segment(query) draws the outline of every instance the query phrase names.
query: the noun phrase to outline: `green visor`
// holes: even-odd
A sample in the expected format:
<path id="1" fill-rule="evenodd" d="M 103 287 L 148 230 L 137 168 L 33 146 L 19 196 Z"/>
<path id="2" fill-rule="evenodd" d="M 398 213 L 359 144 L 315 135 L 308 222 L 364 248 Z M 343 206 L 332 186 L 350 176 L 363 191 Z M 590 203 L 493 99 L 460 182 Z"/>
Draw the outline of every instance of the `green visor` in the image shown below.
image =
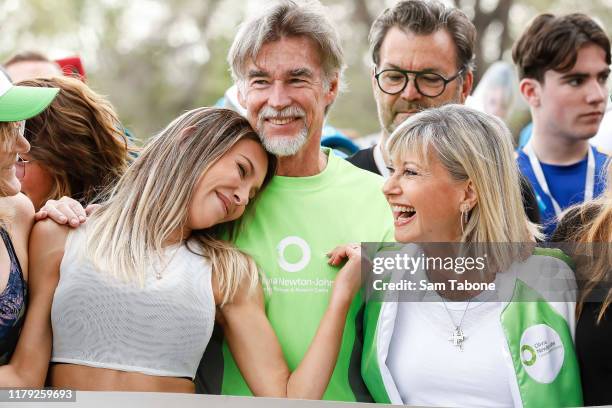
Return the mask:
<path id="1" fill-rule="evenodd" d="M 0 122 L 14 122 L 28 119 L 42 112 L 53 100 L 60 90 L 56 88 L 32 87 L 14 86 L 4 74 L 0 71 Z"/>

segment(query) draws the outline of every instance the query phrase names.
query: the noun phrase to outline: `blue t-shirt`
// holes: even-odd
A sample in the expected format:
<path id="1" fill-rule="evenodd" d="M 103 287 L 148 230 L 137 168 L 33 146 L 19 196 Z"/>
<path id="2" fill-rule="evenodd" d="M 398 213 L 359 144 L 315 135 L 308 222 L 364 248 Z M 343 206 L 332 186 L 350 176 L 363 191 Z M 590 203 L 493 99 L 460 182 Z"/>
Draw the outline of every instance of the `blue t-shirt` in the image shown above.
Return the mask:
<path id="1" fill-rule="evenodd" d="M 551 193 L 561 208 L 564 209 L 584 201 L 584 196 L 587 168 L 587 156 L 583 160 L 574 164 L 565 166 L 540 163 L 549 189 Z M 520 171 L 531 183 L 534 189 L 540 212 L 544 232 L 548 238 L 556 228 L 557 220 L 551 199 L 542 189 L 537 180 L 528 157 L 523 150 L 519 150 L 517 160 Z M 598 151 L 595 147 L 591 146 L 594 152 L 595 166 L 594 198 L 598 196 L 605 190 L 606 163 L 608 156 Z"/>

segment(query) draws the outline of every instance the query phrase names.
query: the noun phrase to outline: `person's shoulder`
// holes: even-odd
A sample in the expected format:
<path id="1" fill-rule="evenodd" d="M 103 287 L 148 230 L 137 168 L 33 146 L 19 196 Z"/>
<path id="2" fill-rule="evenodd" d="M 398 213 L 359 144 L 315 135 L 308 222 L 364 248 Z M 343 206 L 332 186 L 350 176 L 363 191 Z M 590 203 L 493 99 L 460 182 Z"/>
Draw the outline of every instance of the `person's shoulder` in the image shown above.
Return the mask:
<path id="1" fill-rule="evenodd" d="M 13 211 L 16 218 L 20 220 L 29 219 L 27 220 L 32 220 L 34 216 L 35 211 L 32 202 L 24 194 L 20 193 L 14 196 L 6 197 L 1 198 L 3 205 L 9 208 Z"/>
<path id="2" fill-rule="evenodd" d="M 536 247 L 530 256 L 519 265 L 518 273 L 518 277 L 532 287 L 542 289 L 546 291 L 550 289 L 548 286 L 551 281 L 570 279 L 574 279 L 574 272 L 575 264 L 571 257 L 558 248 L 542 247 Z"/>
<path id="3" fill-rule="evenodd" d="M 68 235 L 70 231 L 70 227 L 63 225 L 59 225 L 50 219 L 47 219 L 36 222 L 30 235 L 28 252 L 30 265 L 30 276 L 45 285 L 57 285 L 62 261 L 64 257 L 64 249 Z"/>
<path id="4" fill-rule="evenodd" d="M 575 265 L 571 257 L 562 250 L 558 248 L 540 247 L 535 247 L 531 258 L 537 262 L 544 263 L 561 266 L 565 268 L 573 269 Z"/>
<path id="5" fill-rule="evenodd" d="M 30 241 L 30 250 L 36 252 L 43 252 L 48 254 L 53 253 L 58 251 L 63 253 L 63 251 L 67 237 L 71 230 L 70 226 L 58 224 L 50 219 L 47 219 L 36 222 L 32 230 Z"/>
<path id="6" fill-rule="evenodd" d="M 349 179 L 355 179 L 367 184 L 370 183 L 380 186 L 384 181 L 383 177 L 378 174 L 374 173 L 370 171 L 357 166 L 357 164 L 346 161 L 348 160 L 339 159 L 342 176 Z"/>
<path id="7" fill-rule="evenodd" d="M 548 301 L 571 301 L 575 300 L 575 293 L 576 285 L 574 269 L 575 264 L 571 257 L 558 248 L 548 248 L 538 247 L 534 249 L 533 253 L 523 264 L 519 271 L 518 278 L 534 290 L 541 296 Z"/>
<path id="8" fill-rule="evenodd" d="M 372 147 L 365 148 L 358 151 L 346 159 L 349 163 L 356 165 L 367 160 L 371 157 L 373 157 L 373 152 L 374 146 L 370 146 Z"/>
<path id="9" fill-rule="evenodd" d="M 20 236 L 24 236 L 26 240 L 34 222 L 34 217 L 35 211 L 32 203 L 24 194 L 20 193 L 14 196 L 0 198 L 0 207 L 5 214 L 7 215 L 3 216 L 6 228 L 13 234 L 17 234 Z"/>

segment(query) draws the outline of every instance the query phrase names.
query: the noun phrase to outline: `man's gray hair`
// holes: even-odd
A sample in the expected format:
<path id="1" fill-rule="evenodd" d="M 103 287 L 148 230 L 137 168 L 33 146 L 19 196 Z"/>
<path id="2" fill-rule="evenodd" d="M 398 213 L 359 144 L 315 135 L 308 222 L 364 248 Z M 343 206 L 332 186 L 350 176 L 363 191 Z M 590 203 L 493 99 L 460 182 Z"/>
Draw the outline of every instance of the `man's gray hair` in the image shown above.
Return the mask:
<path id="1" fill-rule="evenodd" d="M 255 60 L 263 45 L 267 43 L 277 41 L 284 37 L 306 37 L 314 41 L 319 50 L 324 78 L 324 83 L 328 86 L 337 74 L 340 83 L 345 64 L 339 35 L 326 15 L 330 14 L 317 0 L 308 0 L 300 1 L 284 0 L 277 3 L 260 14 L 247 20 L 241 25 L 228 54 L 228 61 L 234 81 L 239 83 L 246 79 L 246 68 L 249 60 Z"/>
<path id="2" fill-rule="evenodd" d="M 412 33 L 416 35 L 428 35 L 442 29 L 446 30 L 453 40 L 457 54 L 457 69 L 465 69 L 464 76 L 475 69 L 474 53 L 476 38 L 476 29 L 474 25 L 462 11 L 453 7 L 448 7 L 436 0 L 406 0 L 398 3 L 393 7 L 385 9 L 377 18 L 372 25 L 369 36 L 370 48 L 372 60 L 377 67 L 380 62 L 380 48 L 389 29 L 396 26 L 403 31 Z"/>

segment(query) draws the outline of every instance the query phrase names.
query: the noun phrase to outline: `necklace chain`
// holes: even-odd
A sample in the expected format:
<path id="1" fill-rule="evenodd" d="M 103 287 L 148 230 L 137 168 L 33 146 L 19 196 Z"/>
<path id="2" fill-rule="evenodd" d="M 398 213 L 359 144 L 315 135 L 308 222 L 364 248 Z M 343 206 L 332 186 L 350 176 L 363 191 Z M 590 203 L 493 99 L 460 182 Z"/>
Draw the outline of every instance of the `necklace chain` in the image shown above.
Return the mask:
<path id="1" fill-rule="evenodd" d="M 461 327 L 471 301 L 471 299 L 468 300 L 467 304 L 460 321 L 458 325 L 456 325 L 452 316 L 450 312 L 447 307 L 444 297 L 442 297 L 443 305 L 450 320 L 453 326 L 455 327 L 451 334 L 451 336 L 448 340 L 461 351 L 463 351 L 463 343 L 468 338 L 464 334 Z"/>
<path id="2" fill-rule="evenodd" d="M 161 280 L 163 276 L 163 273 L 172 261 L 181 247 L 181 245 L 179 245 L 170 258 L 164 265 L 164 267 L 157 271 L 154 267 L 155 276 L 157 280 Z"/>

